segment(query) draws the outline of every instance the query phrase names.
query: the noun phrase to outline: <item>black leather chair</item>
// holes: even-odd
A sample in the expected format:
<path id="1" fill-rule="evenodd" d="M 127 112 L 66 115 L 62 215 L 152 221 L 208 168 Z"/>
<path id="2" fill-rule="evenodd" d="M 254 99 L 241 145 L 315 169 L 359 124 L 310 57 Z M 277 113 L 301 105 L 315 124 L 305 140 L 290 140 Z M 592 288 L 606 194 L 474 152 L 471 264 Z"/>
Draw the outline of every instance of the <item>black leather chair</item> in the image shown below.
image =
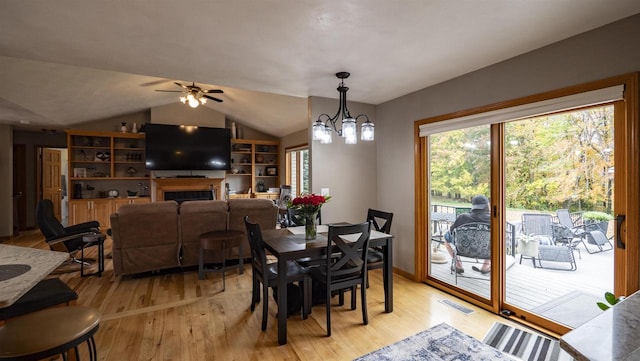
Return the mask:
<path id="1" fill-rule="evenodd" d="M 251 249 L 252 257 L 252 292 L 251 311 L 254 311 L 256 304 L 260 302 L 260 284 L 262 284 L 263 312 L 262 315 L 262 331 L 266 330 L 268 313 L 268 287 L 272 288 L 277 286 L 278 271 L 278 263 L 267 263 L 264 242 L 259 224 L 250 222 L 248 216 L 244 216 L 244 220 Z M 287 283 L 298 282 L 302 289 L 302 316 L 305 320 L 310 311 L 311 289 L 311 279 L 306 269 L 302 267 L 295 262 L 289 262 L 287 273 Z M 288 302 L 288 300 L 281 300 L 281 302 Z"/>
<path id="2" fill-rule="evenodd" d="M 325 257 L 325 264 L 321 266 L 309 268 L 314 282 L 320 282 L 326 286 L 326 307 L 327 335 L 331 336 L 331 296 L 334 291 L 351 290 L 351 309 L 356 310 L 356 292 L 357 284 L 361 286 L 362 315 L 364 325 L 368 324 L 368 319 L 366 297 L 367 265 L 367 252 L 369 245 L 371 223 L 367 222 L 361 224 L 338 226 L 329 226 L 326 253 L 333 257 Z M 352 236 L 358 234 L 357 240 Z M 349 237 L 354 239 L 344 240 Z"/>
<path id="3" fill-rule="evenodd" d="M 87 222 L 67 227 L 64 227 L 55 216 L 53 210 L 53 204 L 51 200 L 45 199 L 38 202 L 36 209 L 36 221 L 51 250 L 64 252 L 68 252 L 74 262 L 81 262 L 75 258 L 75 253 L 85 247 L 93 246 L 103 242 L 106 237 L 100 233 L 100 224 L 96 221 Z M 96 237 L 94 242 L 84 243 L 83 236 L 97 235 L 102 237 Z"/>

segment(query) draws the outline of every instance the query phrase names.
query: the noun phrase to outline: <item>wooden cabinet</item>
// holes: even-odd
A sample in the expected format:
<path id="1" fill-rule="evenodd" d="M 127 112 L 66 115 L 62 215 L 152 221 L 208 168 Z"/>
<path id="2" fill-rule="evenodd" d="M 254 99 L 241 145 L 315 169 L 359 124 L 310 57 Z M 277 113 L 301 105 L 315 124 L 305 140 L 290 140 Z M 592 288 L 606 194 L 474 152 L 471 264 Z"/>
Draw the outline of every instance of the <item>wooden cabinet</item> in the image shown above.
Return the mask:
<path id="1" fill-rule="evenodd" d="M 128 204 L 151 203 L 151 198 L 149 197 L 145 197 L 141 198 L 139 197 L 137 198 L 118 198 L 113 200 L 113 213 L 117 213 L 121 205 Z"/>
<path id="2" fill-rule="evenodd" d="M 250 190 L 254 197 L 261 198 L 278 199 L 280 182 L 279 181 L 280 168 L 278 163 L 279 159 L 279 141 L 236 139 L 232 140 L 231 165 L 232 169 L 226 175 L 226 180 L 229 185 L 231 192 L 228 198 L 244 198 L 249 196 L 247 194 Z M 270 188 L 274 192 L 269 192 Z"/>
<path id="3" fill-rule="evenodd" d="M 151 202 L 150 197 L 139 197 L 137 198 L 117 198 L 95 199 L 73 199 L 69 201 L 69 224 L 72 225 L 90 221 L 99 221 L 102 230 L 105 230 L 110 227 L 110 218 L 111 214 L 116 212 L 122 204 L 147 203 Z"/>
<path id="4" fill-rule="evenodd" d="M 69 224 L 72 225 L 88 221 L 96 220 L 100 223 L 102 228 L 108 228 L 110 223 L 110 216 L 120 204 L 120 198 L 107 198 L 109 191 L 115 191 L 121 196 L 127 195 L 127 191 L 137 192 L 139 196 L 148 196 L 149 180 L 145 165 L 145 134 L 72 130 L 67 130 L 68 159 L 68 191 L 70 196 L 69 207 Z M 148 197 L 143 197 L 144 201 L 150 201 Z"/>
<path id="5" fill-rule="evenodd" d="M 112 212 L 113 206 L 111 199 L 95 199 L 91 200 L 69 200 L 69 224 L 72 225 L 90 221 L 99 221 L 101 228 L 105 229 L 110 227 L 110 216 Z"/>

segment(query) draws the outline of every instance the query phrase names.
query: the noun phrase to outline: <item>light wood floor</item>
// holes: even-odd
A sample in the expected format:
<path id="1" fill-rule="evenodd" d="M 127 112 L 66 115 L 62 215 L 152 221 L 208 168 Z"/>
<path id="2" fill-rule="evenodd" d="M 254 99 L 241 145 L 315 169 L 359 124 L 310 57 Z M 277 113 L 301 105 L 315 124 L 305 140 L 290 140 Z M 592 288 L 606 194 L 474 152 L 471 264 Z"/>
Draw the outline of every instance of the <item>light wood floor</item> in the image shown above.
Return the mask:
<path id="1" fill-rule="evenodd" d="M 195 270 L 159 274 L 143 277 L 113 277 L 111 259 L 106 259 L 106 271 L 101 278 L 95 277 L 80 278 L 78 272 L 57 275 L 79 294 L 78 304 L 95 307 L 102 312 L 100 328 L 96 335 L 99 360 L 350 360 L 443 322 L 481 340 L 495 321 L 516 325 L 511 322 L 428 286 L 396 275 L 394 279 L 394 312 L 385 314 L 381 271 L 370 272 L 370 287 L 367 292 L 369 316 L 369 325 L 363 326 L 360 305 L 354 312 L 347 306 L 332 306 L 332 337 L 326 337 L 326 322 L 324 305 L 315 306 L 309 319 L 303 320 L 298 316 L 290 316 L 288 320 L 288 344 L 280 347 L 277 342 L 276 305 L 270 296 L 268 327 L 265 332 L 261 331 L 261 306 L 252 313 L 249 308 L 251 296 L 251 278 L 250 265 L 241 276 L 235 271 L 228 272 L 226 291 L 221 293 L 221 274 L 209 273 L 206 280 L 199 281 Z M 3 243 L 36 248 L 47 248 L 38 231 L 26 232 Z M 439 301 L 448 299 L 472 309 L 474 313 L 467 315 Z M 89 359 L 83 346 L 81 358 Z M 105 250 L 110 251 L 110 239 Z M 349 306 L 349 295 L 345 303 Z"/>

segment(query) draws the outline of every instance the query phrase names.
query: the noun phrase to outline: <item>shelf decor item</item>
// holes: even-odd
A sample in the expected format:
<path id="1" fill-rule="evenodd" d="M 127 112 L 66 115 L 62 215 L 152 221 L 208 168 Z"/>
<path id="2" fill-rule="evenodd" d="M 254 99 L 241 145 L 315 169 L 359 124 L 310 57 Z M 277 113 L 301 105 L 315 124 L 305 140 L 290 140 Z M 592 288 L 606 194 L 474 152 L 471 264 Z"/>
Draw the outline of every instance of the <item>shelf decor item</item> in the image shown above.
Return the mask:
<path id="1" fill-rule="evenodd" d="M 313 194 L 307 194 L 294 198 L 288 205 L 289 208 L 297 209 L 304 220 L 305 224 L 305 240 L 312 240 L 316 239 L 317 233 L 317 217 L 322 205 L 328 201 L 332 197 Z"/>

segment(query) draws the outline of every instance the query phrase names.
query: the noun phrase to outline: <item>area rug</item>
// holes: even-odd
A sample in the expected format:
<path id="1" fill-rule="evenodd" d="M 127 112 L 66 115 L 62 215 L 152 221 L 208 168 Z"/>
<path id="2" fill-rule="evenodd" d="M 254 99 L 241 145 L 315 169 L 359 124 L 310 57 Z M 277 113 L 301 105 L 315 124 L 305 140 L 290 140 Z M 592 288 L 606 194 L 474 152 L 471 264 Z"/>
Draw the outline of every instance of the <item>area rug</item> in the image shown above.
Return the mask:
<path id="1" fill-rule="evenodd" d="M 532 312 L 544 317 L 572 328 L 576 328 L 602 313 L 596 303 L 603 300 L 604 296 L 598 296 L 579 291 L 572 291 L 560 297 L 550 301 L 532 309 Z"/>
<path id="2" fill-rule="evenodd" d="M 559 342 L 532 331 L 531 332 L 509 326 L 503 323 L 495 322 L 483 340 L 486 344 L 520 359 L 528 361 L 573 361 L 572 357 L 560 348 Z"/>
<path id="3" fill-rule="evenodd" d="M 512 358 L 470 336 L 469 336 L 444 323 L 438 325 L 414 335 L 355 359 L 355 361 L 405 361 L 412 360 L 445 361 L 461 360 L 472 361 L 513 360 Z"/>

